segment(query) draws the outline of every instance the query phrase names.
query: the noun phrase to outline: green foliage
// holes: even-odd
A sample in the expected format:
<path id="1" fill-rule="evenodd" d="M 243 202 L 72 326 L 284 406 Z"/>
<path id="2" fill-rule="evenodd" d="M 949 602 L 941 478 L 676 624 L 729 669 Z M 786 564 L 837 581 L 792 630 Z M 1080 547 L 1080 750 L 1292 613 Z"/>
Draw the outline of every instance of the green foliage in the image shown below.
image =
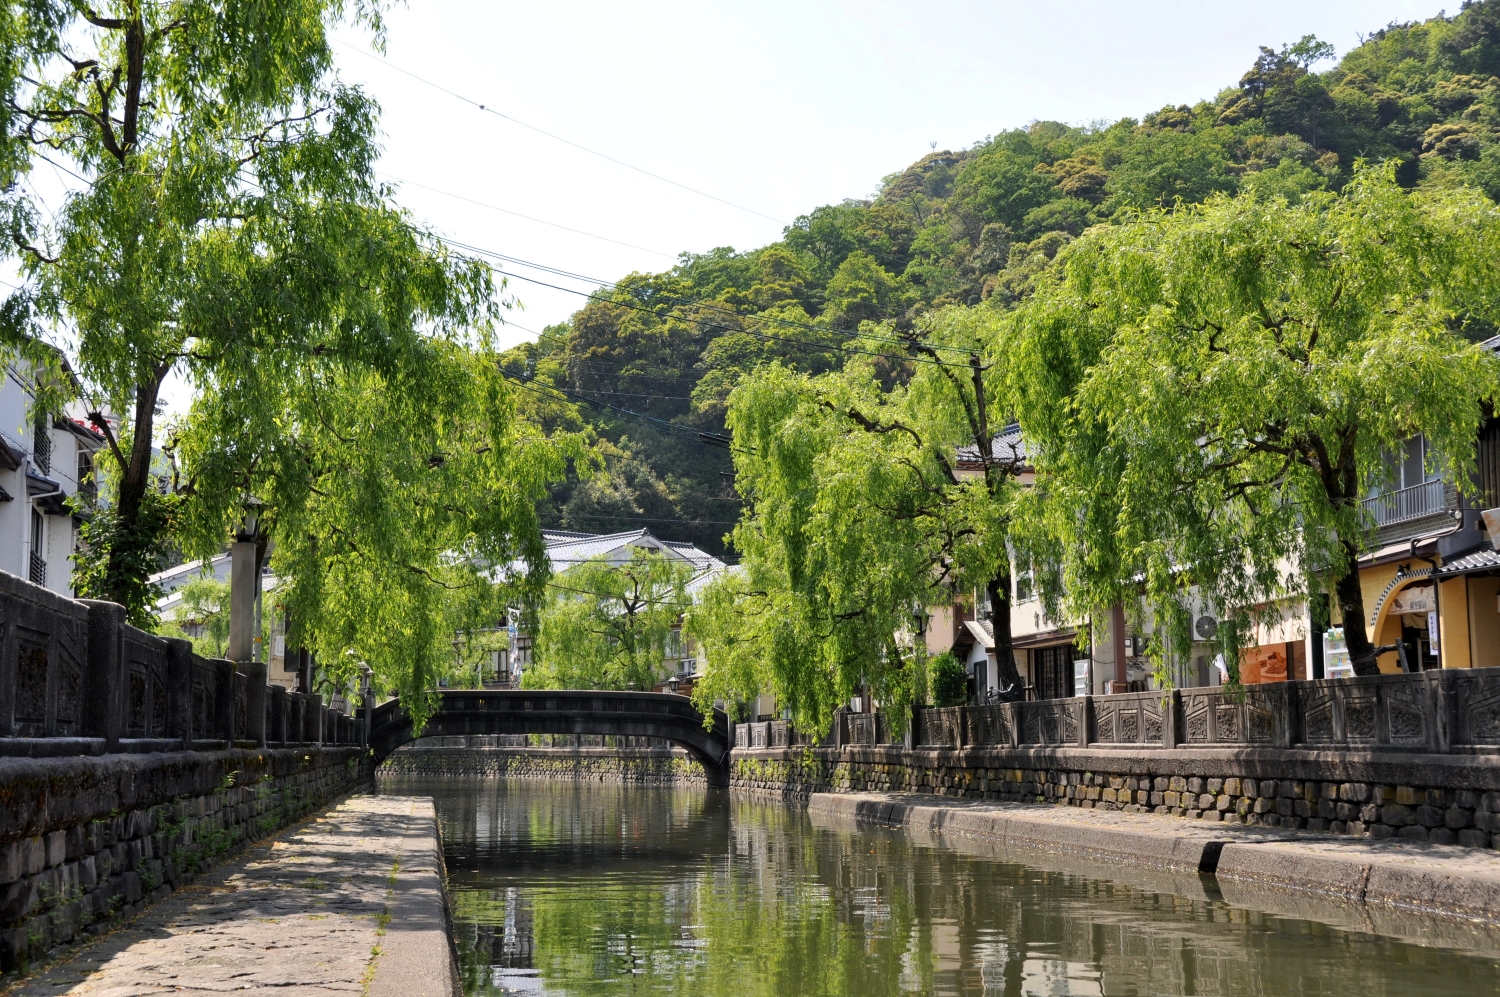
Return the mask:
<path id="1" fill-rule="evenodd" d="M 192 641 L 194 651 L 199 655 L 210 658 L 223 658 L 226 652 L 230 627 L 230 584 L 211 577 L 198 577 L 188 582 L 179 590 L 181 599 L 173 619 L 162 623 L 159 631 L 165 636 L 183 637 Z"/>
<path id="2" fill-rule="evenodd" d="M 81 571 L 85 591 L 126 604 L 134 620 L 145 624 L 150 596 L 144 583 L 177 513 L 152 495 L 163 487 L 152 459 L 160 388 L 175 370 L 201 391 L 256 395 L 262 408 L 279 399 L 275 390 L 313 357 L 333 352 L 346 364 L 384 369 L 413 342 L 412 327 L 471 319 L 474 295 L 490 295 L 474 269 L 426 253 L 374 178 L 375 106 L 365 95 L 335 79 L 327 30 L 346 19 L 380 33 L 378 8 L 334 0 L 225 4 L 188 0 L 153 5 L 115 4 L 101 14 L 53 0 L 3 5 L 12 32 L 0 44 L 0 87 L 5 87 L 0 162 L 8 250 L 19 250 L 27 285 L 6 303 L 8 341 L 51 325 L 71 330 L 82 393 L 109 440 L 104 465 L 109 511 L 89 533 Z M 50 216 L 21 179 L 42 154 L 62 160 L 83 181 Z M 102 413 L 118 413 L 118 424 L 105 424 Z"/>
<path id="3" fill-rule="evenodd" d="M 79 529 L 79 543 L 74 555 L 73 584 L 79 597 L 115 601 L 125 606 L 128 623 L 148 632 L 156 630 L 155 602 L 161 593 L 149 580 L 149 576 L 166 568 L 169 550 L 161 540 L 169 533 L 178 498 L 151 488 L 143 493 L 135 517 L 125 517 L 117 505 L 100 505 Z"/>
<path id="4" fill-rule="evenodd" d="M 730 398 L 729 417 L 735 444 L 736 487 L 749 506 L 732 539 L 743 556 L 742 570 L 709 585 L 687 618 L 687 629 L 705 647 L 706 673 L 693 690 L 700 702 L 743 700 L 769 690 L 804 729 L 825 729 L 836 706 L 867 684 L 896 715 L 920 693 L 922 663 L 912 641 L 916 609 L 953 600 L 954 593 L 988 589 L 996 606 L 998 659 L 1005 686 L 1017 682 L 1009 643 L 1010 509 L 1024 461 L 1005 445 L 993 446 L 1010 409 L 1006 362 L 1009 345 L 997 336 L 987 313 L 956 308 L 927 318 L 910 348 L 924 359 L 903 381 L 888 386 L 876 362 L 851 362 L 839 371 L 813 376 L 772 364 L 745 378 Z M 965 451 L 965 468 L 955 466 L 959 448 Z"/>
<path id="5" fill-rule="evenodd" d="M 636 549 L 627 563 L 591 560 L 564 570 L 552 584 L 552 596 L 540 613 L 533 665 L 523 674 L 524 687 L 541 689 L 600 689 L 649 691 L 663 678 L 667 648 L 674 628 L 689 602 L 684 588 L 691 575 L 691 564 L 657 552 Z"/>
<path id="6" fill-rule="evenodd" d="M 944 652 L 931 659 L 928 665 L 932 693 L 933 705 L 940 707 L 960 706 L 968 701 L 967 673 L 964 664 L 950 653 Z"/>
<path id="7" fill-rule="evenodd" d="M 1071 246 L 1014 319 L 1017 341 L 1014 381 L 1023 427 L 1036 454 L 1040 477 L 1030 506 L 1064 574 L 1075 613 L 1130 597 L 1142 577 L 1158 624 L 1179 648 L 1190 642 L 1187 590 L 1194 585 L 1224 622 L 1219 635 L 1228 661 L 1248 632 L 1250 608 L 1303 594 L 1308 571 L 1332 588 L 1358 671 L 1374 671 L 1356 565 L 1367 529 L 1360 501 L 1375 487 L 1388 487 L 1383 456 L 1419 432 L 1426 437 L 1436 464 L 1464 483 L 1473 472 L 1475 435 L 1500 380 L 1500 362 L 1471 339 L 1494 328 L 1500 295 L 1500 211 L 1479 193 L 1404 192 L 1385 169 L 1358 172 L 1340 195 L 1308 194 L 1297 204 L 1248 196 L 1215 199 L 1198 208 L 1148 212 L 1131 223 L 1093 230 Z"/>
<path id="8" fill-rule="evenodd" d="M 866 321 L 906 330 L 931 313 L 954 304 L 1012 306 L 1027 298 L 1061 246 L 1097 224 L 1127 222 L 1138 212 L 1240 191 L 1293 201 L 1347 184 L 1359 159 L 1395 163 L 1402 186 L 1434 190 L 1471 186 L 1500 197 L 1500 0 L 1483 0 L 1452 15 L 1380 30 L 1334 65 L 1332 47 L 1310 36 L 1264 51 L 1237 84 L 1196 105 L 1169 105 L 1134 120 L 1081 128 L 1044 120 L 956 151 L 936 151 L 885 180 L 874 198 L 822 206 L 796 219 L 778 242 L 746 253 L 723 248 L 687 256 L 665 274 L 632 274 L 610 292 L 619 304 L 590 303 L 541 350 L 522 348 L 513 356 L 519 371 L 523 354 L 555 356 L 554 364 L 537 363 L 537 380 L 706 433 L 726 433 L 726 397 L 745 376 L 768 363 L 816 374 L 842 365 L 844 358 L 824 348 L 848 343 Z M 609 532 L 644 524 L 660 535 L 720 551 L 735 497 L 724 484 L 733 468 L 722 449 L 660 434 L 621 414 L 555 397 L 547 402 L 613 445 L 620 454 L 600 481 L 575 473 L 554 487 L 542 521 L 567 528 Z"/>
<path id="9" fill-rule="evenodd" d="M 538 365 L 538 380 L 706 433 L 725 433 L 728 395 L 748 374 L 769 363 L 814 374 L 842 366 L 845 357 L 827 349 L 853 339 L 866 321 L 901 330 L 917 327 L 924 316 L 956 304 L 1010 307 L 1026 299 L 1060 247 L 1095 225 L 1127 223 L 1135 213 L 1242 191 L 1295 203 L 1305 196 L 1344 188 L 1360 159 L 1394 164 L 1402 186 L 1432 190 L 1476 187 L 1496 199 L 1500 189 L 1500 0 L 1483 0 L 1425 22 L 1385 27 L 1335 64 L 1332 47 L 1310 36 L 1263 51 L 1237 82 L 1211 101 L 1167 106 L 1134 119 L 1086 128 L 1044 121 L 987 138 L 968 149 L 936 151 L 885 179 L 876 197 L 816 208 L 787 227 L 782 242 L 743 253 L 724 248 L 683 260 L 664 275 L 632 275 L 611 292 L 618 303 L 589 304 L 545 349 L 559 362 Z M 628 417 L 555 397 L 546 406 L 564 409 L 618 449 L 603 480 L 575 473 L 554 488 L 543 521 L 573 529 L 612 531 L 647 525 L 660 535 L 719 551 L 737 498 L 724 484 L 732 469 L 724 450 L 657 433 Z"/>
<path id="10" fill-rule="evenodd" d="M 249 391 L 228 383 L 200 395 L 179 431 L 178 452 L 196 487 L 183 507 L 180 529 L 188 554 L 203 555 L 214 549 L 242 516 L 241 495 L 257 496 L 262 526 L 277 540 L 271 562 L 288 584 L 280 594 L 292 622 L 288 640 L 315 651 L 329 683 L 344 689 L 357 678 L 361 661 L 374 668 L 377 689 L 400 694 L 420 721 L 439 678 L 454 676 L 467 666 L 455 653 L 454 634 L 480 631 L 503 619 L 508 605 L 537 600 L 546 572 L 535 505 L 568 456 L 583 456 L 564 436 L 550 441 L 515 415 L 513 394 L 480 332 L 465 342 L 452 334 L 425 335 L 407 312 L 386 327 L 388 343 L 401 345 L 377 368 L 347 358 L 360 343 L 343 341 L 338 328 L 328 330 L 329 346 L 290 371 L 269 372 Z M 433 263 L 435 291 L 445 289 L 441 261 Z"/>

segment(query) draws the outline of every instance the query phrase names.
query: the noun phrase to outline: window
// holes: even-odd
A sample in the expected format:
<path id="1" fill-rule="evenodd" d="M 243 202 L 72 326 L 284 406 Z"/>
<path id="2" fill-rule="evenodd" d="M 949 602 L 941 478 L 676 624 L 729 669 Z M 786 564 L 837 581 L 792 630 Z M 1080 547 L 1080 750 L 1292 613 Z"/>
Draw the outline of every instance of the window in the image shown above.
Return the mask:
<path id="1" fill-rule="evenodd" d="M 52 443 L 50 430 L 45 420 L 36 422 L 34 431 L 33 450 L 33 462 L 40 473 L 45 475 L 51 472 Z"/>
<path id="2" fill-rule="evenodd" d="M 1015 603 L 1021 604 L 1033 601 L 1035 597 L 1035 587 L 1034 570 L 1028 561 L 1024 569 L 1015 572 Z"/>
<path id="3" fill-rule="evenodd" d="M 1391 477 L 1389 487 L 1394 490 L 1410 488 L 1442 478 L 1436 469 L 1429 470 L 1426 466 L 1430 455 L 1423 436 L 1419 434 L 1408 441 L 1395 453 L 1388 452 L 1383 456 Z M 1377 485 L 1375 489 L 1377 493 L 1382 489 Z"/>
<path id="4" fill-rule="evenodd" d="M 1036 698 L 1040 700 L 1068 698 L 1074 695 L 1074 660 L 1077 655 L 1072 644 L 1040 648 L 1032 650 L 1032 679 Z"/>
<path id="5" fill-rule="evenodd" d="M 29 556 L 29 579 L 35 584 L 46 585 L 45 532 L 44 520 L 41 514 L 34 508 L 31 512 L 31 542 Z"/>
<path id="6" fill-rule="evenodd" d="M 80 450 L 77 455 L 77 496 L 88 505 L 95 504 L 97 492 L 94 474 L 94 467 L 92 455 L 89 451 Z"/>

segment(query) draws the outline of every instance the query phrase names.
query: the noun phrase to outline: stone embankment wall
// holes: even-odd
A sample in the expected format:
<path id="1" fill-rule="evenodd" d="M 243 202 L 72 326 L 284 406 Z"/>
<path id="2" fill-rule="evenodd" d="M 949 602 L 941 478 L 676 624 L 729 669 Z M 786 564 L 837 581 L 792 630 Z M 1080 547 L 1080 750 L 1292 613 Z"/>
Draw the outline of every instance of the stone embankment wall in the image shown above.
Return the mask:
<path id="1" fill-rule="evenodd" d="M 119 920 L 164 897 L 251 842 L 325 807 L 331 800 L 369 780 L 369 771 L 359 747 L 307 747 L 298 749 L 242 749 L 48 758 L 0 758 L 0 971 L 20 970 L 59 946 L 112 929 Z"/>
<path id="2" fill-rule="evenodd" d="M 397 749 L 377 770 L 377 776 L 489 778 L 569 780 L 648 785 L 707 785 L 701 765 L 681 749 L 659 748 L 521 747 L 437 747 L 414 744 Z"/>
<path id="3" fill-rule="evenodd" d="M 734 750 L 731 787 L 799 799 L 817 792 L 915 792 L 962 798 L 1057 804 L 1381 838 L 1395 837 L 1500 849 L 1500 758 L 1492 754 L 1438 755 L 1392 752 L 1331 752 L 1264 749 L 1184 749 L 1150 752 L 1084 749 L 914 749 L 895 746 Z"/>

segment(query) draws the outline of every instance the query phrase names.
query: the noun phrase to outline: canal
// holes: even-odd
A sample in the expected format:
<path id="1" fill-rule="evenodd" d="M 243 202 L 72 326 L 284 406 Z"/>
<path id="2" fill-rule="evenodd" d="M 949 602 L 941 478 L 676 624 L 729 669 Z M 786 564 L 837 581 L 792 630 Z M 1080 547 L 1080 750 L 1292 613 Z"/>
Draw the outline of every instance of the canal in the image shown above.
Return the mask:
<path id="1" fill-rule="evenodd" d="M 595 995 L 723 995 L 729 997 L 941 995 L 1407 995 L 1500 993 L 1500 936 L 1482 928 L 1394 916 L 1374 922 L 1358 911 L 1271 896 L 1261 905 L 1225 898 L 1211 878 L 1112 872 L 1054 856 L 1025 863 L 982 841 L 928 839 L 821 819 L 785 805 L 690 789 L 651 789 L 568 782 L 384 779 L 384 790 L 434 796 L 442 827 L 458 956 L 467 997 L 508 994 Z"/>

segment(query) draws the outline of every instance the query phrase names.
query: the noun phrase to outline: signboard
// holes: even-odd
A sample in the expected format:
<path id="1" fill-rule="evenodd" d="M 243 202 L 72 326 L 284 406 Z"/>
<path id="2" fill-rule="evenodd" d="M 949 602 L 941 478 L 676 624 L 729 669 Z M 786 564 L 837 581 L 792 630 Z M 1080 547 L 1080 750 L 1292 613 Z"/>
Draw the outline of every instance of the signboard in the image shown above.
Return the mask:
<path id="1" fill-rule="evenodd" d="M 1481 514 L 1493 548 L 1500 550 L 1500 508 L 1484 510 Z"/>
<path id="2" fill-rule="evenodd" d="M 1390 609 L 1391 614 L 1426 614 L 1437 610 L 1434 585 L 1430 583 L 1409 586 L 1395 593 L 1391 598 Z"/>

